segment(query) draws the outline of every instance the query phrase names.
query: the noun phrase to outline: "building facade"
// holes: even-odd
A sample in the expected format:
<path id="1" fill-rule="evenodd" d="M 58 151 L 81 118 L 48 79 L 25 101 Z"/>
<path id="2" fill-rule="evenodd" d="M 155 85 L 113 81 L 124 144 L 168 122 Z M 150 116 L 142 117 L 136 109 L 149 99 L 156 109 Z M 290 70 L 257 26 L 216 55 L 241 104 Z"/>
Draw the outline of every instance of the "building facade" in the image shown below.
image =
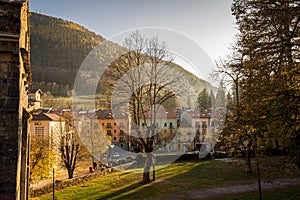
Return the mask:
<path id="1" fill-rule="evenodd" d="M 40 110 L 35 113 L 33 113 L 32 118 L 30 125 L 30 132 L 32 141 L 36 141 L 40 142 L 46 146 L 51 151 L 53 156 L 54 156 L 55 160 L 52 161 L 53 164 L 57 166 L 60 164 L 61 157 L 60 148 L 62 134 L 66 131 L 66 119 L 58 115 L 50 113 L 45 113 Z"/>
<path id="2" fill-rule="evenodd" d="M 29 107 L 33 107 L 34 110 L 40 109 L 41 107 L 42 102 L 41 97 L 43 93 L 40 89 L 29 89 L 28 94 L 28 99 L 29 97 L 28 101 Z"/>
<path id="3" fill-rule="evenodd" d="M 0 138 L 1 142 L 0 153 L 0 200 L 22 199 L 26 199 L 28 194 L 29 154 L 28 149 L 29 144 L 28 129 L 28 123 L 30 116 L 27 110 L 28 106 L 28 101 L 27 92 L 30 81 L 30 44 L 28 8 L 28 0 L 0 0 L 0 88 L 0 102 L 1 106 L 0 111 Z"/>
<path id="4" fill-rule="evenodd" d="M 125 150 L 129 150 L 130 141 L 129 140 L 129 128 L 128 124 L 129 124 L 128 120 L 128 116 L 124 113 L 112 113 L 111 111 L 107 110 L 100 110 L 98 111 L 97 112 L 97 117 L 100 129 L 102 134 L 104 134 L 111 142 L 111 144 Z"/>

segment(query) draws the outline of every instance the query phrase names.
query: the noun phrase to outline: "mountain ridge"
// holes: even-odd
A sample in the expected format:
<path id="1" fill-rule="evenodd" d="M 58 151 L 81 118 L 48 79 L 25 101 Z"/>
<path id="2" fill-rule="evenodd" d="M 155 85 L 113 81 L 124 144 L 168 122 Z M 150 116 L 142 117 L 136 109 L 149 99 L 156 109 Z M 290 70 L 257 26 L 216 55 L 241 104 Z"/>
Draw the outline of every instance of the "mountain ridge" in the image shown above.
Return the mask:
<path id="1" fill-rule="evenodd" d="M 49 92 L 55 96 L 71 96 L 72 91 L 76 75 L 82 63 L 88 54 L 95 48 L 104 41 L 108 41 L 104 37 L 88 30 L 85 27 L 70 21 L 59 18 L 52 17 L 36 13 L 31 13 L 31 67 L 33 83 L 32 87 L 41 89 L 45 92 Z M 179 65 L 174 63 L 174 65 L 184 76 L 189 78 L 191 85 L 199 92 L 204 88 L 214 89 L 214 87 L 209 83 L 199 78 Z M 102 93 L 106 93 L 103 90 Z"/>

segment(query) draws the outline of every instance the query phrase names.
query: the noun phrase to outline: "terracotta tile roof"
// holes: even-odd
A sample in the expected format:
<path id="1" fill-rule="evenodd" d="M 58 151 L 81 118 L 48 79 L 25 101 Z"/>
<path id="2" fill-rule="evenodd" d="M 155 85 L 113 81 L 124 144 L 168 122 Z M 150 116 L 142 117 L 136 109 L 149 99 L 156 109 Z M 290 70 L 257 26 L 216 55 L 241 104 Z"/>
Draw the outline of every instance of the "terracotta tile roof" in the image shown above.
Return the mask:
<path id="1" fill-rule="evenodd" d="M 49 121 L 65 121 L 65 118 L 64 118 L 60 116 L 55 114 L 45 113 L 38 113 L 40 114 L 33 115 L 32 121 L 33 120 Z"/>

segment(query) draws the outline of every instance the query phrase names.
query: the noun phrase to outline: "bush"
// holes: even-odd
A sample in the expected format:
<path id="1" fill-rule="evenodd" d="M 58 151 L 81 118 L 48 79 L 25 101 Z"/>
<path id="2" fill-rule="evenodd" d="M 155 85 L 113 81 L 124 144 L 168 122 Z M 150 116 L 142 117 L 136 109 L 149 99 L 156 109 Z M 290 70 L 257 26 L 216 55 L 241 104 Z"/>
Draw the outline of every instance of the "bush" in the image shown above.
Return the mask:
<path id="1" fill-rule="evenodd" d="M 179 161 L 191 161 L 198 160 L 198 154 L 196 153 L 186 153 L 182 155 L 176 160 Z"/>
<path id="2" fill-rule="evenodd" d="M 220 151 L 216 151 L 213 153 L 213 157 L 217 159 L 223 158 L 227 158 L 227 156 L 226 152 Z"/>

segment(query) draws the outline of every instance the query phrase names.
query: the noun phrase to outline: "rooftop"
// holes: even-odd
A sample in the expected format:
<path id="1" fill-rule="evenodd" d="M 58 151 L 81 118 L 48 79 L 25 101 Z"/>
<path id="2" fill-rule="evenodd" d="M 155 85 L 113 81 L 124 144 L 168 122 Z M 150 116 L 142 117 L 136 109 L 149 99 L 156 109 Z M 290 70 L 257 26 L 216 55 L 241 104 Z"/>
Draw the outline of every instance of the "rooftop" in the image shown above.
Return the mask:
<path id="1" fill-rule="evenodd" d="M 33 116 L 32 120 L 48 121 L 64 121 L 65 119 L 65 118 L 58 115 L 49 113 L 44 113 L 42 112 L 38 114 L 33 114 Z"/>

